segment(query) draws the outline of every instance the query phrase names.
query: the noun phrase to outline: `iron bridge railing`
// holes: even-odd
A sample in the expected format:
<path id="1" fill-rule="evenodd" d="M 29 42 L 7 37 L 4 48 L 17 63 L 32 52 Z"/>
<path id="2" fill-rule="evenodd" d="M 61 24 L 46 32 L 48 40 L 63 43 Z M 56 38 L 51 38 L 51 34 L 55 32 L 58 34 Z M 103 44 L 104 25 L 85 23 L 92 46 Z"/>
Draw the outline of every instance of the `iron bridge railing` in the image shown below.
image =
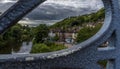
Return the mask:
<path id="1" fill-rule="evenodd" d="M 103 1 L 105 8 L 105 19 L 104 24 L 100 31 L 95 35 L 89 39 L 75 46 L 74 47 L 59 51 L 47 53 L 37 54 L 32 54 L 24 55 L 26 54 L 20 55 L 0 55 L 0 69 L 102 69 L 102 68 L 98 63 L 98 61 L 105 60 L 107 60 L 107 64 L 106 69 L 120 69 L 120 0 L 103 0 Z M 14 4 L 14 5 L 1 15 L 0 20 L 0 33 L 2 33 L 7 29 L 14 25 L 22 18 L 36 7 L 40 4 L 44 2 L 46 0 L 19 0 L 18 2 Z M 99 48 L 99 46 L 105 42 L 108 41 L 109 43 L 107 47 L 103 48 Z"/>

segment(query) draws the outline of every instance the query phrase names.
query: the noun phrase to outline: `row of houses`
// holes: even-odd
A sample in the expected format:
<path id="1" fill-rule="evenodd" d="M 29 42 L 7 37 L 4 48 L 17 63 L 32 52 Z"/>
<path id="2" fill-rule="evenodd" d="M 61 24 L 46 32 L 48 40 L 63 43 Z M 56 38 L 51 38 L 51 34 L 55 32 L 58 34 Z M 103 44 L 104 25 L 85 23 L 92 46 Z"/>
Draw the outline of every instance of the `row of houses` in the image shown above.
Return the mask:
<path id="1" fill-rule="evenodd" d="M 55 28 L 57 29 L 51 29 L 49 35 L 51 37 L 55 37 L 57 35 L 59 38 L 58 42 L 63 42 L 67 43 L 72 44 L 76 43 L 76 40 L 78 32 L 81 28 L 84 28 L 80 26 L 74 26 L 76 27 L 67 28 L 67 30 L 65 30 L 61 28 L 62 29 L 58 28 L 59 29 Z M 103 19 L 99 20 L 98 19 L 97 23 L 86 23 L 85 27 L 86 26 L 89 27 L 93 27 L 94 28 L 96 24 L 101 23 L 103 23 Z"/>
<path id="2" fill-rule="evenodd" d="M 79 28 L 77 29 L 72 30 L 74 29 L 72 29 L 68 31 L 62 30 L 61 29 L 51 30 L 49 34 L 50 37 L 55 37 L 57 35 L 59 38 L 58 42 L 62 42 L 70 44 L 76 43 L 75 42 L 77 35 L 77 33 Z"/>

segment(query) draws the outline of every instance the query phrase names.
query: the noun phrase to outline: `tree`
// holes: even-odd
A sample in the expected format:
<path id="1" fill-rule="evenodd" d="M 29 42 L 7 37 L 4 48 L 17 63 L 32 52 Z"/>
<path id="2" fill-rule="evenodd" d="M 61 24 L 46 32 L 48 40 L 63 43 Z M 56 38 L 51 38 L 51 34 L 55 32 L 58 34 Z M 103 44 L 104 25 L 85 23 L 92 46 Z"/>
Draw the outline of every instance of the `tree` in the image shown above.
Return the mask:
<path id="1" fill-rule="evenodd" d="M 16 24 L 16 25 L 6 31 L 3 35 L 3 39 L 6 40 L 15 40 L 20 41 L 21 40 L 22 30 L 21 31 L 22 26 L 20 24 Z"/>
<path id="2" fill-rule="evenodd" d="M 54 41 L 58 41 L 60 38 L 57 33 L 53 39 Z"/>
<path id="3" fill-rule="evenodd" d="M 79 30 L 76 41 L 79 43 L 80 42 L 82 42 L 86 40 L 98 32 L 99 29 L 101 28 L 102 24 L 98 24 L 94 27 L 87 27 L 87 26 Z"/>
<path id="4" fill-rule="evenodd" d="M 20 41 L 21 40 L 22 30 L 21 31 L 22 26 L 18 24 L 18 25 L 13 26 L 11 29 L 11 36 L 16 40 Z"/>
<path id="5" fill-rule="evenodd" d="M 35 43 L 43 43 L 45 40 L 46 37 L 47 39 L 49 31 L 48 26 L 47 26 L 44 24 L 40 24 L 40 25 L 36 27 L 35 32 L 34 44 Z"/>
<path id="6" fill-rule="evenodd" d="M 2 39 L 4 38 L 2 37 L 4 36 L 0 35 L 0 48 L 5 46 L 6 45 L 6 41 Z"/>
<path id="7" fill-rule="evenodd" d="M 22 33 L 22 41 L 29 41 L 33 39 L 33 32 L 31 27 L 30 29 L 30 27 L 26 25 L 27 26 L 23 26 Z"/>
<path id="8" fill-rule="evenodd" d="M 103 7 L 102 9 L 101 9 L 98 11 L 94 13 L 88 14 L 78 16 L 74 17 L 76 16 L 69 17 L 63 20 L 52 25 L 51 28 L 54 29 L 64 27 L 65 29 L 66 31 L 67 29 L 67 28 L 71 27 L 71 28 L 75 26 L 83 26 L 83 24 L 91 22 L 91 23 L 95 22 L 93 23 L 97 22 L 97 21 L 105 18 L 105 11 Z"/>

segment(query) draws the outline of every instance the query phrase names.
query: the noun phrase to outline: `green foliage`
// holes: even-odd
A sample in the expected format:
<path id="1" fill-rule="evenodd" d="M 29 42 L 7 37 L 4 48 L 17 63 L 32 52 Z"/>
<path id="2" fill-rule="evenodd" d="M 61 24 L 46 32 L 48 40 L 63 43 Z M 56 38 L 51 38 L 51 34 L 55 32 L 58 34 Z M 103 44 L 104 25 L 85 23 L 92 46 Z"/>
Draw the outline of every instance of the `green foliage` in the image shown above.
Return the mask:
<path id="1" fill-rule="evenodd" d="M 32 48 L 31 53 L 39 53 L 46 52 L 50 52 L 50 50 L 48 46 L 44 44 L 35 44 Z"/>
<path id="2" fill-rule="evenodd" d="M 98 61 L 98 65 L 99 64 L 104 68 L 106 68 L 107 64 L 107 60 L 101 60 L 103 61 Z"/>
<path id="3" fill-rule="evenodd" d="M 94 23 L 98 21 L 99 20 L 104 19 L 105 15 L 105 12 L 103 7 L 102 9 L 95 13 L 82 15 L 82 16 L 73 17 L 69 17 L 57 23 L 56 23 L 49 28 L 55 29 L 59 29 L 64 28 L 65 31 L 67 28 L 71 28 L 75 26 L 81 26 L 86 23 L 93 22 Z"/>
<path id="4" fill-rule="evenodd" d="M 22 33 L 22 41 L 29 41 L 33 39 L 33 33 L 32 28 L 31 28 L 27 26 L 23 26 Z"/>
<path id="5" fill-rule="evenodd" d="M 5 32 L 1 35 L 3 38 L 3 40 L 8 41 L 6 40 L 10 40 L 21 41 L 22 29 L 21 30 L 22 26 L 18 24 L 16 24 L 16 25 L 12 27 Z"/>
<path id="6" fill-rule="evenodd" d="M 7 44 L 10 45 L 8 43 L 14 40 L 15 41 L 20 41 L 21 37 L 21 25 L 18 24 L 9 29 L 1 35 L 0 36 L 0 48 L 2 48 L 6 46 Z"/>
<path id="7" fill-rule="evenodd" d="M 22 35 L 22 41 L 29 41 L 30 37 L 29 35 Z"/>
<path id="8" fill-rule="evenodd" d="M 76 41 L 79 43 L 80 42 L 82 42 L 86 40 L 98 32 L 99 29 L 101 28 L 102 24 L 98 24 L 94 27 L 87 27 L 87 26 L 82 28 L 82 29 L 79 30 Z"/>
<path id="9" fill-rule="evenodd" d="M 31 33 L 31 28 L 27 26 L 26 27 L 19 25 L 21 24 L 16 24 L 16 25 L 12 27 L 5 32 L 0 36 L 0 47 L 5 47 L 3 46 L 9 45 L 9 43 L 13 42 L 17 42 L 26 41 L 31 38 L 32 39 L 33 38 L 31 34 L 32 32 Z"/>
<path id="10" fill-rule="evenodd" d="M 54 38 L 52 39 L 55 41 L 57 41 L 61 38 L 56 34 Z"/>
<path id="11" fill-rule="evenodd" d="M 66 48 L 64 45 L 52 43 L 51 42 L 46 44 L 45 43 L 41 43 L 35 44 L 32 48 L 31 53 L 42 53 L 56 51 L 61 50 Z"/>
<path id="12" fill-rule="evenodd" d="M 61 44 L 56 44 L 54 43 L 53 45 L 49 46 L 51 50 L 52 51 L 56 51 L 61 50 L 66 48 L 68 48 Z"/>
<path id="13" fill-rule="evenodd" d="M 81 42 L 89 38 L 95 34 L 100 28 L 100 27 L 103 25 L 99 23 L 95 25 L 97 26 L 93 27 L 88 27 L 86 26 L 88 22 L 89 23 L 90 22 L 95 23 L 104 18 L 104 9 L 102 9 L 96 13 L 89 14 L 81 16 L 75 17 L 70 17 L 63 20 L 49 27 L 52 29 L 56 29 L 54 30 L 59 29 L 61 29 L 65 31 L 69 28 L 77 27 L 78 26 L 82 26 L 82 30 L 81 28 L 80 31 L 78 33 L 76 41 L 79 42 Z M 35 38 L 34 42 L 35 40 L 35 45 L 33 47 L 31 51 L 31 53 L 39 53 L 48 52 L 55 51 L 63 49 L 67 48 L 65 46 L 60 44 L 56 44 L 52 42 L 46 41 L 44 41 L 44 37 L 45 39 L 48 35 L 48 27 L 44 25 L 39 25 L 35 30 Z M 52 39 L 56 41 L 60 39 L 59 38 L 57 35 Z M 83 28 L 83 24 L 86 24 L 84 27 Z"/>
<path id="14" fill-rule="evenodd" d="M 18 52 L 20 49 L 22 43 L 13 41 L 4 41 L 6 42 L 5 45 L 2 46 L 0 43 L 0 54 L 11 54 L 11 51 L 14 50 L 14 52 Z"/>
<path id="15" fill-rule="evenodd" d="M 46 40 L 44 39 L 48 37 L 49 30 L 48 26 L 45 25 L 45 24 L 41 24 L 35 28 L 35 36 L 34 43 L 42 43 Z"/>
<path id="16" fill-rule="evenodd" d="M 6 41 L 2 38 L 4 37 L 0 35 L 0 47 L 4 47 L 6 45 Z"/>
<path id="17" fill-rule="evenodd" d="M 21 38 L 22 32 L 21 27 L 22 26 L 16 25 L 12 27 L 11 30 L 11 36 L 16 40 L 20 40 Z"/>
<path id="18" fill-rule="evenodd" d="M 33 39 L 33 37 L 34 37 L 34 46 L 32 48 L 31 53 L 39 53 L 48 52 L 55 51 L 67 48 L 65 46 L 60 44 L 56 44 L 52 42 L 44 41 L 47 39 L 49 31 L 49 27 L 45 25 L 46 24 L 42 24 L 34 28 L 31 28 L 27 26 L 21 26 L 20 24 L 16 24 L 16 25 L 9 29 L 4 34 L 0 36 L 0 47 L 2 50 L 2 47 L 7 48 L 3 46 L 5 46 L 13 41 L 13 42 L 17 41 L 15 42 L 19 41 L 17 42 L 24 41 L 28 41 Z M 101 10 L 95 13 L 85 15 L 74 17 L 70 17 L 63 20 L 51 26 L 50 27 L 52 29 L 61 29 L 65 31 L 68 29 L 73 28 L 78 26 L 82 26 L 83 27 L 83 24 L 88 24 L 86 23 L 92 22 L 94 23 L 104 18 L 104 9 L 101 9 Z M 81 29 L 78 33 L 77 40 L 75 41 L 80 42 L 81 42 L 91 37 L 92 36 L 100 29 L 101 25 L 99 23 L 95 28 L 87 27 L 85 27 Z M 55 41 L 59 40 L 59 38 L 57 34 L 53 39 Z M 11 48 L 8 50 L 11 51 Z M 16 47 L 13 48 L 17 49 Z M 36 35 L 34 36 L 32 35 Z"/>

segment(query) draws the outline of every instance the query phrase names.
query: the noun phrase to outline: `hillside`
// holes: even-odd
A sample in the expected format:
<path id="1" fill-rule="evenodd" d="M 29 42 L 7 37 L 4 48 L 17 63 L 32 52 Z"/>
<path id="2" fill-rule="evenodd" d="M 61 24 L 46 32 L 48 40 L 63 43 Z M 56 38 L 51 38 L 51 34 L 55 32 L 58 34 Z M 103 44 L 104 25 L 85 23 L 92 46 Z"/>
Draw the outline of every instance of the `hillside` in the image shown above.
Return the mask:
<path id="1" fill-rule="evenodd" d="M 99 21 L 103 21 L 103 20 L 105 16 L 104 8 L 101 9 L 95 13 L 89 14 L 84 15 L 80 16 L 69 17 L 59 22 L 58 22 L 51 26 L 51 29 L 58 29 L 63 28 L 61 29 L 66 29 L 78 26 L 83 26 L 84 24 L 93 23 L 98 23 Z"/>

